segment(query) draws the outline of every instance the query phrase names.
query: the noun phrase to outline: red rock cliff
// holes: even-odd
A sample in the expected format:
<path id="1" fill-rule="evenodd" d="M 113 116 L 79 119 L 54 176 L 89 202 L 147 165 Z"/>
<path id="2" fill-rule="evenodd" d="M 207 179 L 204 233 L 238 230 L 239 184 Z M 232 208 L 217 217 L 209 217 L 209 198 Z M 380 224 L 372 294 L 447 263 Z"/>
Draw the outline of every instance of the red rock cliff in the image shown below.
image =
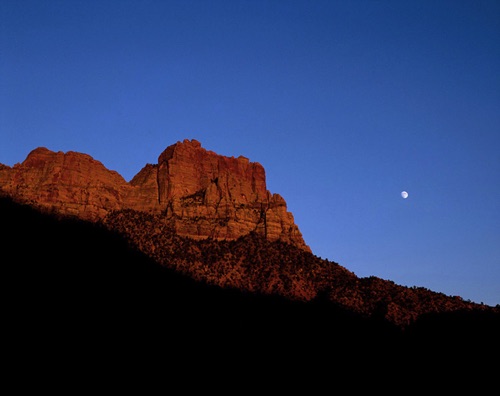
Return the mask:
<path id="1" fill-rule="evenodd" d="M 97 221 L 104 218 L 110 210 L 131 209 L 160 214 L 173 226 L 178 234 L 192 238 L 234 239 L 254 231 L 271 240 L 281 240 L 311 251 L 304 241 L 291 213 L 287 211 L 286 202 L 280 195 L 270 193 L 266 188 L 265 169 L 259 164 L 241 156 L 237 158 L 222 156 L 203 148 L 197 140 L 184 140 L 168 147 L 159 157 L 157 165 L 147 164 L 128 184 L 117 172 L 109 170 L 101 163 L 88 155 L 74 152 L 54 152 L 44 148 L 37 148 L 30 153 L 25 161 L 12 167 L 0 165 L 0 190 L 16 198 L 31 202 L 62 214 L 75 215 L 86 220 Z"/>

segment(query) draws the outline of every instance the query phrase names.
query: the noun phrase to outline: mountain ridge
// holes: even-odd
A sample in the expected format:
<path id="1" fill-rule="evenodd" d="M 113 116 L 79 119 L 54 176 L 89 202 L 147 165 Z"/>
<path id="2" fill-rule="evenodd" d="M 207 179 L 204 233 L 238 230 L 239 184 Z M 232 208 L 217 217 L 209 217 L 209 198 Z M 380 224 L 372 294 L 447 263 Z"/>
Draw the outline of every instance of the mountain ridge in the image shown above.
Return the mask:
<path id="1" fill-rule="evenodd" d="M 159 155 L 157 164 L 146 164 L 128 183 L 118 172 L 109 170 L 104 165 L 87 154 L 74 152 L 54 152 L 42 146 L 31 151 L 23 162 L 12 167 L 0 166 L 0 189 L 17 199 L 33 203 L 52 211 L 67 215 L 74 215 L 86 220 L 99 221 L 111 210 L 130 209 L 163 215 L 177 233 L 193 238 L 235 239 L 252 231 L 256 232 L 271 240 L 283 240 L 310 251 L 294 221 L 293 214 L 288 212 L 286 202 L 280 195 L 267 190 L 264 166 L 241 155 L 237 158 L 219 155 L 203 148 L 199 141 L 185 139 L 169 146 Z"/>
<path id="2" fill-rule="evenodd" d="M 134 246 L 160 264 L 165 265 L 198 281 L 226 288 L 234 288 L 264 295 L 279 295 L 293 301 L 311 302 L 320 299 L 367 318 L 381 317 L 389 323 L 405 328 L 416 322 L 422 316 L 458 311 L 493 311 L 500 315 L 500 306 L 493 307 L 464 300 L 458 296 L 450 296 L 421 287 L 407 287 L 373 276 L 361 278 L 338 263 L 322 258 L 282 241 L 269 241 L 254 232 L 232 241 L 197 240 L 181 237 L 161 221 L 161 217 L 132 210 L 111 212 L 104 221 L 105 226 L 120 233 Z"/>
<path id="3" fill-rule="evenodd" d="M 190 274 L 183 274 L 172 261 L 183 255 L 193 262 L 192 252 L 197 250 L 208 258 L 215 248 L 228 249 L 237 257 L 251 244 L 269 258 L 282 242 L 271 242 L 256 234 L 238 241 L 199 241 L 173 234 L 172 252 L 160 262 L 139 249 L 119 231 L 73 217 L 62 217 L 42 212 L 30 205 L 17 203 L 9 197 L 0 196 L 0 212 L 3 224 L 10 232 L 3 235 L 3 254 L 2 271 L 7 299 L 3 316 L 7 339 L 12 341 L 5 350 L 10 362 L 22 365 L 28 355 L 31 365 L 46 366 L 46 355 L 62 367 L 57 371 L 75 375 L 74 366 L 89 364 L 86 360 L 108 372 L 112 361 L 114 369 L 130 369 L 151 361 L 151 356 L 190 366 L 201 361 L 204 371 L 222 357 L 231 368 L 236 363 L 244 365 L 267 364 L 271 370 L 288 368 L 306 370 L 313 365 L 319 369 L 335 362 L 350 371 L 353 365 L 368 365 L 370 373 L 382 363 L 385 376 L 389 367 L 412 375 L 411 364 L 439 369 L 444 364 L 458 364 L 471 374 L 471 358 L 475 369 L 480 368 L 481 379 L 488 370 L 487 356 L 495 357 L 499 351 L 500 311 L 488 308 L 466 305 L 461 309 L 423 313 L 406 327 L 399 326 L 386 317 L 381 306 L 370 315 L 352 309 L 329 299 L 327 289 L 308 301 L 299 301 L 275 294 L 218 286 L 194 279 Z M 386 283 L 379 279 L 368 279 L 380 286 L 366 288 L 372 293 L 383 293 Z M 343 268 L 338 268 L 336 288 L 342 281 Z M 433 293 L 422 289 L 422 295 L 432 301 Z M 305 258 L 314 259 L 310 253 L 301 251 Z M 259 272 L 260 263 L 250 260 Z"/>
<path id="4" fill-rule="evenodd" d="M 322 259 L 314 255 L 304 241 L 283 198 L 266 190 L 264 167 L 243 157 L 225 157 L 204 149 L 197 140 L 185 140 L 170 146 L 160 154 L 158 164 L 147 164 L 127 183 L 116 171 L 110 171 L 89 155 L 73 152 L 53 152 L 45 148 L 37 148 L 30 153 L 24 162 L 13 167 L 0 166 L 0 193 L 18 202 L 22 202 L 59 217 L 73 217 L 101 225 L 125 238 L 129 244 L 159 264 L 184 274 L 197 281 L 225 289 L 230 288 L 248 292 L 279 296 L 295 301 L 311 302 L 319 299 L 366 318 L 378 318 L 402 328 L 410 326 L 422 317 L 444 313 L 482 311 L 500 312 L 500 308 L 464 301 L 460 296 L 449 296 L 420 287 L 405 287 L 377 277 L 360 278 L 346 268 L 332 261 Z"/>

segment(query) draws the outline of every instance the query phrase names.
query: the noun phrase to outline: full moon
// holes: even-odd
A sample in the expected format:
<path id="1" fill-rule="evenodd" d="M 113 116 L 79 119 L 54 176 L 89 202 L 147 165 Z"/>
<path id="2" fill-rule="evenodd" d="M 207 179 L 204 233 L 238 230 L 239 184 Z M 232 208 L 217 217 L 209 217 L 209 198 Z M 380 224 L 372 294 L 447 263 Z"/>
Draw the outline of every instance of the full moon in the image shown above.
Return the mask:
<path id="1" fill-rule="evenodd" d="M 408 197 L 408 193 L 406 191 L 402 191 L 401 194 L 402 198 L 406 199 Z"/>

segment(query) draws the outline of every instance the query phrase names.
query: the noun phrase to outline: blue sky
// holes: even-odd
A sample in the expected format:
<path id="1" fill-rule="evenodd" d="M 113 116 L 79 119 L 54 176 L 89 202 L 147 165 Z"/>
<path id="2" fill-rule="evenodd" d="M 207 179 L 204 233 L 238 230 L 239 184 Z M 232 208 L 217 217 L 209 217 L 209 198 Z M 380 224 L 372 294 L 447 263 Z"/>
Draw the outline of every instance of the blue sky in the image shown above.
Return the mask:
<path id="1" fill-rule="evenodd" d="M 361 277 L 374 275 L 407 286 L 417 286 L 493 306 L 500 303 L 500 1 L 382 1 L 201 0 L 157 1 L 65 0 L 43 1 L 1 0 L 0 11 L 0 162 L 11 166 L 21 161 L 36 147 L 87 153 L 129 180 L 147 163 L 154 163 L 166 147 L 182 139 L 198 139 L 205 148 L 226 156 L 244 156 L 265 166 L 269 191 L 283 195 L 306 241 L 316 255 L 337 262 Z M 400 196 L 404 189 L 410 194 L 406 200 Z"/>

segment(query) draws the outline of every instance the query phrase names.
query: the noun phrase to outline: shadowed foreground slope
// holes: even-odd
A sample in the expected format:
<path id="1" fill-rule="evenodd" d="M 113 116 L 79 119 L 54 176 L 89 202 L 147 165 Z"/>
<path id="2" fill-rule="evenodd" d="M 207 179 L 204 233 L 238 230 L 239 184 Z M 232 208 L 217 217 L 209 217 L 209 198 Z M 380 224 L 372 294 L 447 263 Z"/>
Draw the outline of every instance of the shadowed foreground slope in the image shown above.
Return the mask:
<path id="1" fill-rule="evenodd" d="M 168 336 L 179 337 L 190 344 L 211 347 L 210 337 L 224 338 L 236 333 L 242 334 L 242 342 L 271 340 L 274 332 L 283 331 L 279 339 L 272 341 L 279 344 L 284 333 L 300 342 L 299 332 L 305 335 L 320 328 L 332 330 L 332 336 L 350 334 L 354 328 L 373 325 L 365 320 L 320 301 L 309 304 L 289 301 L 283 298 L 249 293 L 207 285 L 159 265 L 132 247 L 119 235 L 94 224 L 74 219 L 63 219 L 40 213 L 30 207 L 16 204 L 7 199 L 1 199 L 2 226 L 7 232 L 3 235 L 4 276 L 12 293 L 8 298 L 18 306 L 9 313 L 23 321 L 35 339 L 43 334 L 58 342 L 59 337 L 86 336 L 79 339 L 78 345 L 85 344 L 86 338 L 100 340 L 133 336 L 161 336 L 168 343 Z M 375 324 L 372 331 L 379 327 L 386 330 L 386 325 Z M 252 338 L 243 341 L 244 335 Z"/>
<path id="2" fill-rule="evenodd" d="M 405 357 L 427 356 L 436 349 L 473 352 L 481 357 L 498 352 L 499 317 L 490 312 L 428 316 L 404 332 L 382 318 L 365 318 L 337 307 L 321 297 L 309 302 L 290 301 L 280 297 L 256 294 L 207 285 L 159 265 L 128 245 L 122 237 L 97 225 L 76 220 L 61 219 L 41 213 L 30 207 L 17 204 L 6 198 L 0 198 L 0 207 L 3 231 L 2 244 L 2 275 L 7 293 L 4 321 L 10 353 L 6 355 L 18 364 L 44 364 L 47 357 L 64 365 L 91 359 L 94 365 L 117 364 L 123 365 L 153 356 L 178 361 L 211 361 L 215 358 L 221 358 L 230 363 L 254 361 L 281 365 L 292 362 L 313 362 L 322 357 L 376 362 L 387 359 L 397 364 Z"/>
<path id="3" fill-rule="evenodd" d="M 402 329 L 409 327 L 421 317 L 449 312 L 458 313 L 460 317 L 467 312 L 483 311 L 500 313 L 500 306 L 492 307 L 463 300 L 460 296 L 450 296 L 421 287 L 409 287 L 398 285 L 391 281 L 375 277 L 360 278 L 346 268 L 332 261 L 322 259 L 309 252 L 282 241 L 270 241 L 255 233 L 248 234 L 231 241 L 215 241 L 211 239 L 195 240 L 179 236 L 160 216 L 132 210 L 122 210 L 109 213 L 102 221 L 108 228 L 119 233 L 128 239 L 132 245 L 161 265 L 187 275 L 191 278 L 224 288 L 228 287 L 268 295 L 278 295 L 294 301 L 307 301 L 324 300 L 349 312 L 377 320 L 382 319 Z"/>

